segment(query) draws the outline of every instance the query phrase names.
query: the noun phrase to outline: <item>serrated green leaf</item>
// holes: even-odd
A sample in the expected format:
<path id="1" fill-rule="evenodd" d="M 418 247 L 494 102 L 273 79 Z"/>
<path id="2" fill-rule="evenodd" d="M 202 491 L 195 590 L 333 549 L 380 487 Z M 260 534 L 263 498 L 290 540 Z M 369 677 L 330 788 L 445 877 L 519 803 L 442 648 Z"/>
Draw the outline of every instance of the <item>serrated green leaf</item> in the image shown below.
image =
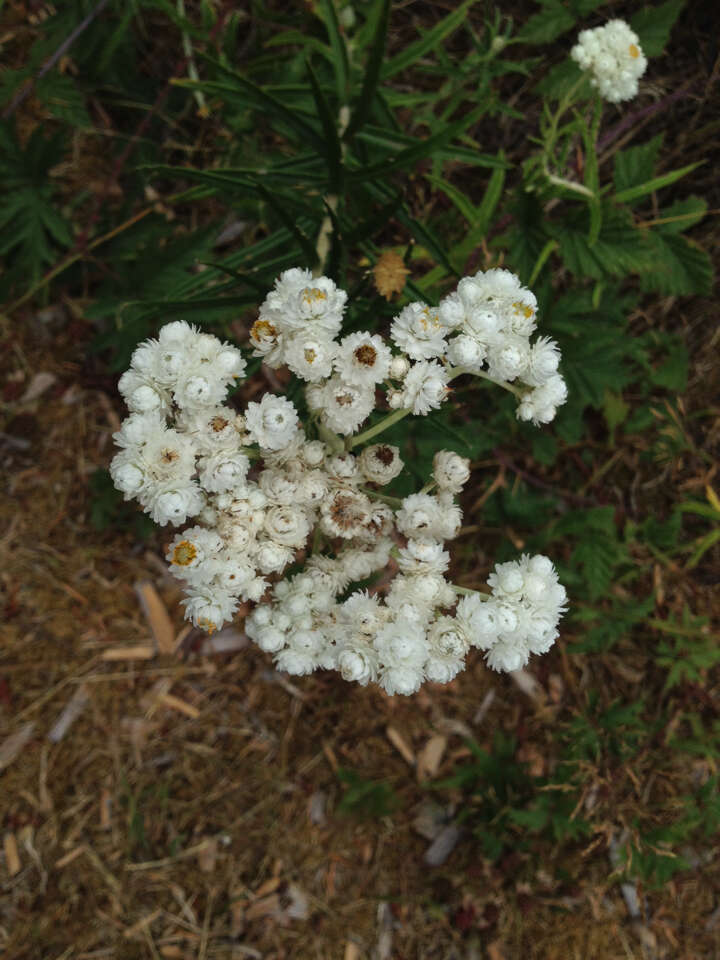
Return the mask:
<path id="1" fill-rule="evenodd" d="M 616 192 L 621 192 L 652 179 L 657 164 L 658 156 L 663 140 L 663 134 L 659 134 L 646 143 L 620 151 L 614 157 L 614 184 Z"/>
<path id="2" fill-rule="evenodd" d="M 643 272 L 641 278 L 641 286 L 645 290 L 658 292 L 664 294 L 687 295 L 695 293 L 709 295 L 712 289 L 713 275 L 713 267 L 710 258 L 706 252 L 683 236 L 676 234 L 665 234 L 649 230 L 648 235 L 651 268 Z"/>
<path id="3" fill-rule="evenodd" d="M 544 9 L 530 17 L 525 26 L 516 39 L 521 42 L 531 44 L 549 44 L 575 25 L 576 19 L 570 11 L 558 1 L 544 4 Z"/>
<path id="4" fill-rule="evenodd" d="M 602 225 L 597 241 L 591 246 L 588 241 L 589 219 L 587 210 L 571 215 L 564 224 L 552 226 L 553 232 L 559 244 L 560 254 L 567 268 L 574 274 L 599 280 L 609 276 L 623 276 L 629 273 L 641 273 L 648 268 L 650 247 L 646 234 L 634 226 L 629 212 L 604 202 Z"/>
<path id="5" fill-rule="evenodd" d="M 669 39 L 672 28 L 685 4 L 685 0 L 668 0 L 668 2 L 641 10 L 631 18 L 630 23 L 633 30 L 637 33 L 640 40 L 640 45 L 646 57 L 656 57 L 662 54 Z"/>
<path id="6" fill-rule="evenodd" d="M 675 234 L 683 232 L 703 219 L 707 211 L 707 203 L 703 198 L 696 196 L 690 196 L 663 209 L 657 219 L 656 224 L 652 227 L 654 232 L 664 234 Z"/>

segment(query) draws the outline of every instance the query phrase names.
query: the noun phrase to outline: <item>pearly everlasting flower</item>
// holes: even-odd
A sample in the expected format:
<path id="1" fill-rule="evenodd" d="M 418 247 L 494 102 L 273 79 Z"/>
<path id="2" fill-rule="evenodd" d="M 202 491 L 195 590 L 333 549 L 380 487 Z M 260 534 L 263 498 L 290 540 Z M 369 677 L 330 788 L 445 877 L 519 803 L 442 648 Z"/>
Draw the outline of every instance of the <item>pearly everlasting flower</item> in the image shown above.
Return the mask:
<path id="1" fill-rule="evenodd" d="M 364 332 L 358 332 L 345 337 L 340 343 L 335 360 L 335 367 L 341 379 L 346 383 L 372 388 L 387 377 L 390 368 L 391 356 L 390 350 L 381 337 Z"/>
<path id="2" fill-rule="evenodd" d="M 446 398 L 448 394 L 448 375 L 445 369 L 435 361 L 421 361 L 414 364 L 404 380 L 403 397 L 403 406 L 412 409 L 414 414 L 425 415 L 432 409 L 438 409 Z"/>
<path id="3" fill-rule="evenodd" d="M 250 333 L 251 346 L 271 367 L 285 365 L 303 381 L 311 417 L 303 424 L 291 400 L 267 393 L 238 412 L 226 399 L 227 391 L 246 370 L 240 350 L 181 321 L 166 324 L 155 339 L 138 345 L 120 385 L 131 412 L 115 435 L 118 450 L 110 466 L 113 481 L 126 498 L 134 498 L 159 524 L 180 527 L 165 550 L 170 569 L 186 586 L 186 618 L 210 632 L 232 618 L 240 603 L 251 605 L 245 627 L 248 636 L 284 670 L 298 677 L 319 669 L 337 670 L 348 682 L 377 683 L 388 694 L 411 695 L 426 681 L 447 683 L 463 668 L 469 648 L 482 650 L 491 669 L 515 669 L 552 647 L 567 598 L 550 561 L 542 556 L 497 565 L 488 580 L 489 595 L 458 596 L 448 577 L 451 556 L 446 546 L 459 532 L 463 514 L 454 499 L 469 478 L 469 462 L 452 451 L 440 450 L 433 460 L 433 475 L 424 492 L 407 495 L 399 503 L 376 490 L 401 475 L 404 467 L 399 448 L 382 441 L 366 445 L 348 440 L 377 405 L 422 416 L 443 403 L 451 376 L 466 371 L 520 384 L 518 416 L 540 423 L 551 419 L 568 392 L 559 370 L 559 347 L 545 336 L 529 342 L 537 323 L 535 298 L 510 271 L 495 268 L 465 279 L 436 308 L 417 303 L 403 309 L 392 323 L 392 339 L 403 352 L 394 356 L 381 333 L 356 332 L 339 339 L 347 295 L 327 277 L 314 277 L 306 269 L 285 270 L 264 301 Z M 352 584 L 362 581 L 371 586 L 344 596 Z M 381 417 L 373 421 L 372 437 L 386 425 Z"/>
<path id="4" fill-rule="evenodd" d="M 386 444 L 374 444 L 363 449 L 360 455 L 358 463 L 361 471 L 366 480 L 381 485 L 387 484 L 400 474 L 403 468 L 403 463 L 400 457 L 399 448 Z"/>
<path id="5" fill-rule="evenodd" d="M 460 493 L 470 476 L 470 461 L 453 451 L 441 450 L 436 453 L 433 460 L 433 476 L 439 489 L 454 494 Z"/>
<path id="6" fill-rule="evenodd" d="M 272 450 L 278 450 L 286 446 L 294 438 L 298 421 L 297 413 L 292 403 L 285 398 L 265 394 L 259 403 L 252 402 L 248 404 L 245 416 L 248 431 L 252 439 L 262 447 Z"/>
<path id="7" fill-rule="evenodd" d="M 313 383 L 325 379 L 331 375 L 337 351 L 337 345 L 331 340 L 314 336 L 307 332 L 301 331 L 292 335 L 287 341 L 284 351 L 284 357 L 285 361 L 293 373 L 302 379 Z"/>
<path id="8" fill-rule="evenodd" d="M 571 56 L 582 69 L 590 73 L 591 82 L 605 100 L 612 103 L 617 103 L 631 99 L 637 95 L 639 78 L 643 75 L 647 67 L 647 61 L 640 46 L 639 37 L 624 20 L 614 19 L 595 29 L 580 31 L 577 44 L 571 49 Z"/>
<path id="9" fill-rule="evenodd" d="M 307 391 L 308 403 L 312 408 L 320 411 L 322 421 L 330 430 L 343 435 L 348 435 L 354 432 L 367 417 L 374 407 L 374 391 L 370 387 L 348 384 L 338 376 L 334 376 L 320 389 Z"/>
<path id="10" fill-rule="evenodd" d="M 416 360 L 425 360 L 443 355 L 446 348 L 445 338 L 447 330 L 440 317 L 438 309 L 416 301 L 406 306 L 394 320 L 391 327 L 391 337 L 394 343 L 410 357 Z"/>

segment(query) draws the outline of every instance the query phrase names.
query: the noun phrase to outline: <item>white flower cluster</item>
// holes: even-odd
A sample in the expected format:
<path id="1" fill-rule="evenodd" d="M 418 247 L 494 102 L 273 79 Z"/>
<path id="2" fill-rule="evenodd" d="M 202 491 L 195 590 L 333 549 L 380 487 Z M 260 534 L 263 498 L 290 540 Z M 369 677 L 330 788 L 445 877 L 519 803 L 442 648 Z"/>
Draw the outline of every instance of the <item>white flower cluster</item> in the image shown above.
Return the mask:
<path id="1" fill-rule="evenodd" d="M 197 626 L 213 631 L 232 618 L 241 602 L 255 605 L 245 621 L 248 635 L 288 673 L 305 674 L 319 668 L 338 670 L 346 680 L 379 683 L 387 693 L 413 694 L 425 680 L 447 682 L 461 670 L 470 646 L 485 650 L 492 669 L 514 669 L 552 645 L 566 596 L 548 559 L 537 557 L 499 566 L 488 582 L 493 594 L 462 597 L 446 578 L 450 558 L 444 544 L 457 536 L 463 516 L 455 500 L 470 476 L 469 462 L 450 450 L 435 455 L 432 476 L 423 490 L 398 501 L 380 491 L 404 469 L 398 448 L 384 442 L 365 444 L 382 431 L 384 422 L 352 437 L 375 407 L 381 384 L 387 392 L 388 423 L 411 411 L 423 415 L 446 399 L 450 379 L 462 371 L 500 381 L 520 396 L 519 417 L 545 423 L 565 397 L 556 344 L 544 338 L 528 342 L 535 325 L 535 297 L 509 272 L 495 269 L 464 280 L 437 308 L 411 303 L 392 321 L 391 338 L 399 354 L 380 335 L 358 331 L 338 340 L 347 297 L 330 279 L 297 268 L 283 273 L 260 309 L 251 337 L 255 352 L 273 366 L 284 364 L 305 381 L 311 420 L 303 426 L 290 400 L 267 393 L 239 413 L 226 404 L 227 391 L 245 372 L 240 350 L 179 321 L 163 327 L 158 338 L 139 345 L 119 386 L 131 412 L 114 438 L 120 448 L 111 465 L 112 479 L 128 500 L 133 496 L 160 525 L 189 526 L 174 536 L 166 551 L 171 571 L 186 583 L 186 616 Z M 382 594 L 351 588 L 390 566 L 396 574 Z M 288 566 L 300 563 L 302 571 L 284 578 Z"/>
<path id="2" fill-rule="evenodd" d="M 571 56 L 583 70 L 590 72 L 592 84 L 604 99 L 613 104 L 634 98 L 638 92 L 638 81 L 647 68 L 647 60 L 641 48 L 638 36 L 624 20 L 614 19 L 599 28 L 580 31 L 576 45 L 572 48 Z"/>

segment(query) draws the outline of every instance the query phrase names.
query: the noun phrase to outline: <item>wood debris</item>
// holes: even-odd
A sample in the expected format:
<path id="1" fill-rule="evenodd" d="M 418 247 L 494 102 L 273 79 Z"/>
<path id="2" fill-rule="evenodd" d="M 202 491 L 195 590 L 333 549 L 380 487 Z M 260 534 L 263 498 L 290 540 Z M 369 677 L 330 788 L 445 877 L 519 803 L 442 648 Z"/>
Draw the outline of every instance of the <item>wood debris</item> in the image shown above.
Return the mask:
<path id="1" fill-rule="evenodd" d="M 6 868 L 10 878 L 15 876 L 21 871 L 21 865 L 16 838 L 12 831 L 7 831 L 4 836 L 3 841 Z"/>
<path id="2" fill-rule="evenodd" d="M 101 655 L 102 660 L 107 661 L 140 660 L 150 660 L 155 656 L 155 652 L 152 646 L 146 645 L 131 646 L 111 648 L 104 650 Z"/>
<path id="3" fill-rule="evenodd" d="M 418 755 L 417 760 L 417 777 L 419 782 L 434 778 L 437 774 L 444 754 L 447 746 L 447 737 L 440 735 L 434 735 L 427 742 Z"/>
<path id="4" fill-rule="evenodd" d="M 83 711 L 89 702 L 89 692 L 86 684 L 81 684 L 77 689 L 58 717 L 55 723 L 47 735 L 49 740 L 54 743 L 60 742 L 75 721 Z"/>
<path id="5" fill-rule="evenodd" d="M 160 703 L 183 714 L 191 719 L 197 719 L 200 715 L 200 711 L 193 705 L 170 693 L 164 693 L 157 699 Z"/>
<path id="6" fill-rule="evenodd" d="M 386 736 L 391 743 L 411 767 L 415 767 L 416 759 L 414 752 L 400 732 L 390 724 L 386 729 Z"/>
<path id="7" fill-rule="evenodd" d="M 135 590 L 156 644 L 157 650 L 160 654 L 171 654 L 175 652 L 176 646 L 176 635 L 172 622 L 165 606 L 157 591 L 150 581 L 145 580 L 135 584 Z"/>
<path id="8" fill-rule="evenodd" d="M 0 772 L 7 768 L 24 748 L 32 737 L 35 727 L 35 722 L 27 722 L 17 731 L 6 738 L 0 746 Z"/>

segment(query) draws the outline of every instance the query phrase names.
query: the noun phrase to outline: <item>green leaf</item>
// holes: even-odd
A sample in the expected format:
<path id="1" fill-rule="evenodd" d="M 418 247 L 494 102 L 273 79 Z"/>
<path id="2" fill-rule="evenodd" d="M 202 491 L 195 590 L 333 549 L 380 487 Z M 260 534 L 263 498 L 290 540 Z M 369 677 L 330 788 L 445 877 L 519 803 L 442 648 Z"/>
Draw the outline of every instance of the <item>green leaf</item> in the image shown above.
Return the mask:
<path id="1" fill-rule="evenodd" d="M 487 108 L 485 104 L 477 107 L 462 118 L 446 126 L 436 134 L 424 140 L 420 141 L 380 163 L 372 166 L 352 169 L 348 171 L 348 179 L 354 183 L 382 179 L 392 172 L 414 165 L 421 160 L 435 154 L 439 147 L 444 147 L 474 124 L 485 112 Z"/>
<path id="2" fill-rule="evenodd" d="M 477 0 L 466 0 L 462 4 L 414 43 L 409 45 L 384 65 L 381 70 L 381 79 L 385 81 L 413 64 L 427 53 L 434 50 L 445 38 L 465 23 L 467 12 Z"/>
<path id="3" fill-rule="evenodd" d="M 587 210 L 573 214 L 561 225 L 554 225 L 552 229 L 559 243 L 561 256 L 567 268 L 574 274 L 599 280 L 609 276 L 623 276 L 629 273 L 644 273 L 650 265 L 650 248 L 646 233 L 635 227 L 627 210 L 617 208 L 609 203 L 604 203 L 602 225 L 597 241 L 591 246 L 588 241 L 589 224 Z"/>
<path id="4" fill-rule="evenodd" d="M 453 185 L 442 178 L 427 174 L 426 179 L 445 194 L 455 206 L 467 222 L 470 227 L 476 227 L 479 217 L 479 212 L 463 192 Z"/>
<path id="5" fill-rule="evenodd" d="M 662 54 L 669 39 L 670 33 L 685 3 L 685 0 L 668 0 L 668 2 L 655 6 L 645 8 L 634 15 L 630 21 L 631 28 L 638 34 L 643 52 L 647 57 L 656 57 Z"/>
<path id="6" fill-rule="evenodd" d="M 662 175 L 640 184 L 617 193 L 615 197 L 616 201 L 620 203 L 629 203 L 639 198 L 671 184 L 677 181 L 702 164 L 705 161 L 699 161 L 694 163 Z"/>
<path id="7" fill-rule="evenodd" d="M 543 10 L 530 17 L 525 26 L 516 39 L 521 42 L 531 44 L 549 44 L 575 25 L 576 18 L 558 1 L 545 4 Z"/>
<path id="8" fill-rule="evenodd" d="M 391 0 L 378 0 L 373 12 L 374 20 L 374 32 L 359 98 L 354 108 L 352 117 L 345 134 L 346 139 L 352 138 L 363 126 L 370 114 L 375 96 L 385 50 L 391 6 Z"/>
<path id="9" fill-rule="evenodd" d="M 228 83 L 211 83 L 204 81 L 199 88 L 225 94 L 254 109 L 280 120 L 289 129 L 293 131 L 304 147 L 312 144 L 321 155 L 324 147 L 323 139 L 316 130 L 301 117 L 297 111 L 290 108 L 235 71 L 230 69 L 211 57 L 203 55 L 204 59 L 228 79 Z M 179 85 L 192 86 L 191 81 L 184 81 Z"/>
<path id="10" fill-rule="evenodd" d="M 569 57 L 550 69 L 545 77 L 536 85 L 535 90 L 551 99 L 558 100 L 565 96 L 569 89 L 575 85 L 578 81 L 584 78 L 585 82 L 578 89 L 576 96 L 577 100 L 589 97 L 592 91 L 588 77 L 582 72 L 577 64 Z"/>
<path id="11" fill-rule="evenodd" d="M 323 154 L 327 161 L 330 192 L 337 195 L 341 190 L 343 172 L 342 165 L 342 151 L 335 120 L 320 87 L 310 61 L 306 63 L 307 69 L 320 120 L 322 125 L 326 144 L 326 148 Z"/>
<path id="12" fill-rule="evenodd" d="M 614 182 L 615 190 L 619 193 L 643 183 L 651 179 L 654 173 L 663 139 L 664 134 L 659 134 L 646 143 L 620 151 L 614 157 Z"/>
<path id="13" fill-rule="evenodd" d="M 664 208 L 657 219 L 657 224 L 652 226 L 654 232 L 664 234 L 674 234 L 683 232 L 703 219 L 707 211 L 707 203 L 704 199 L 697 196 L 691 196 L 673 204 L 669 207 Z"/>
<path id="14" fill-rule="evenodd" d="M 656 369 L 652 372 L 650 377 L 653 384 L 667 389 L 674 392 L 681 393 L 685 390 L 687 383 L 689 360 L 687 348 L 681 343 L 676 343 L 666 360 Z"/>
<path id="15" fill-rule="evenodd" d="M 644 290 L 658 292 L 664 294 L 687 295 L 695 293 L 708 295 L 712 292 L 713 274 L 713 265 L 707 253 L 685 237 L 675 234 L 666 234 L 649 230 L 648 237 L 650 260 L 653 268 L 642 273 L 641 278 L 641 286 Z"/>
<path id="16" fill-rule="evenodd" d="M 333 56 L 332 59 L 335 72 L 336 86 L 338 101 L 343 104 L 346 100 L 349 90 L 349 67 L 346 43 L 341 33 L 333 0 L 319 0 L 317 9 L 326 27 Z"/>
<path id="17" fill-rule="evenodd" d="M 613 437 L 616 428 L 625 421 L 630 411 L 630 406 L 624 400 L 621 394 L 606 389 L 604 395 L 603 411 L 609 432 Z"/>

